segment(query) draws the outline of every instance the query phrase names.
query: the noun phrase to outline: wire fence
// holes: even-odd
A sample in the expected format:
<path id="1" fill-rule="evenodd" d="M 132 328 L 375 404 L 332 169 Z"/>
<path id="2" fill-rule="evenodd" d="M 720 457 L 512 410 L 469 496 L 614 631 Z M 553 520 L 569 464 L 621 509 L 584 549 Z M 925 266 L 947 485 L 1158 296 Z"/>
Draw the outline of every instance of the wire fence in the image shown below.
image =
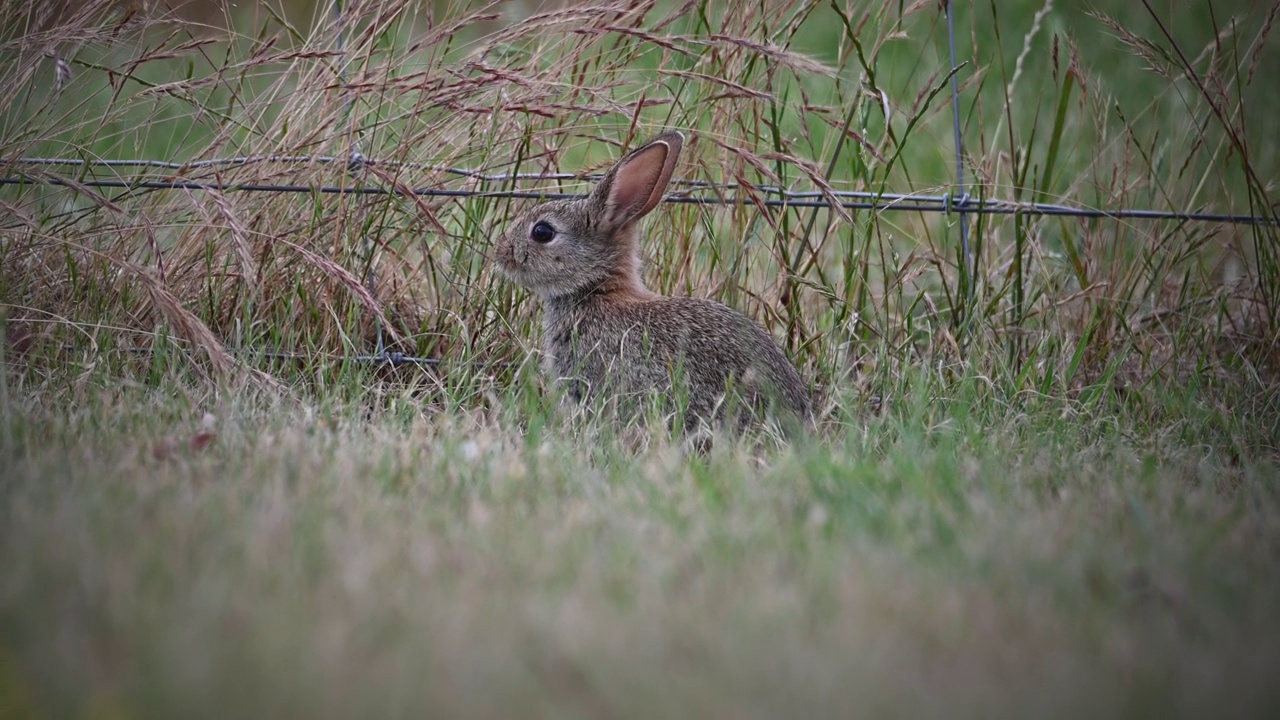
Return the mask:
<path id="1" fill-rule="evenodd" d="M 526 190 L 483 190 L 434 187 L 400 188 L 360 183 L 347 185 L 308 185 L 222 182 L 199 179 L 69 179 L 46 174 L 22 173 L 21 166 L 96 168 L 143 168 L 185 171 L 193 169 L 261 164 L 345 164 L 352 173 L 370 167 L 422 169 L 485 182 L 596 180 L 600 176 L 565 173 L 531 173 L 493 174 L 462 168 L 364 158 L 341 158 L 330 156 L 277 156 L 268 155 L 203 160 L 184 163 L 159 160 L 92 160 L 57 158 L 21 157 L 5 162 L 17 174 L 0 177 L 0 185 L 46 185 L 137 190 L 174 190 L 372 195 L 410 195 L 420 197 L 515 199 L 577 199 L 584 195 Z M 795 191 L 768 185 L 715 184 L 697 180 L 671 181 L 683 189 L 664 198 L 668 204 L 731 205 L 753 204 L 774 208 L 840 208 L 846 210 L 896 211 L 999 215 L 1058 216 L 1089 218 L 1165 220 L 1280 226 L 1277 217 L 1200 211 L 1180 211 L 1134 208 L 1089 208 L 1059 204 L 973 197 L 968 192 L 931 194 L 831 190 L 821 191 Z"/>
<path id="2" fill-rule="evenodd" d="M 46 185 L 76 188 L 113 188 L 127 191 L 154 190 L 415 196 L 420 197 L 519 199 L 578 199 L 584 195 L 523 190 L 486 190 L 427 187 L 408 188 L 369 183 L 369 168 L 428 171 L 484 183 L 504 183 L 598 179 L 599 175 L 564 173 L 489 173 L 467 168 L 366 157 L 356 149 L 347 156 L 313 155 L 263 155 L 178 161 L 150 159 L 93 159 L 45 157 L 19 157 L 0 160 L 7 174 L 0 176 L 0 185 Z M 957 214 L 959 221 L 964 272 L 971 274 L 973 259 L 968 236 L 968 215 L 1015 215 L 1217 223 L 1280 227 L 1280 214 L 1258 215 L 1190 210 L 1186 211 L 1143 208 L 1090 208 L 1059 204 L 976 197 L 966 191 L 959 85 L 952 1 L 945 2 L 951 69 L 951 100 L 955 150 L 956 180 L 953 191 L 940 194 L 897 193 L 837 190 L 797 191 L 766 185 L 719 184 L 694 180 L 673 180 L 671 184 L 682 189 L 663 199 L 668 203 L 708 205 L 749 205 L 773 208 L 821 208 L 883 212 L 901 211 Z M 341 166 L 356 179 L 353 184 L 319 185 L 221 182 L 195 177 L 173 177 L 198 171 L 264 164 Z M 386 349 L 379 324 L 375 354 L 330 356 L 335 361 L 403 366 L 434 367 L 442 364 L 441 358 L 419 358 Z M 97 170 L 166 170 L 174 172 L 164 179 L 151 179 L 144 175 L 124 179 L 117 171 L 114 178 L 86 177 L 71 179 L 42 171 L 26 172 L 24 168 L 76 168 L 92 173 Z M 291 352 L 231 349 L 232 354 L 248 354 L 265 359 L 302 360 L 312 357 Z M 342 0 L 333 0 L 337 19 L 342 17 Z M 340 31 L 339 46 L 344 42 L 345 28 Z"/>

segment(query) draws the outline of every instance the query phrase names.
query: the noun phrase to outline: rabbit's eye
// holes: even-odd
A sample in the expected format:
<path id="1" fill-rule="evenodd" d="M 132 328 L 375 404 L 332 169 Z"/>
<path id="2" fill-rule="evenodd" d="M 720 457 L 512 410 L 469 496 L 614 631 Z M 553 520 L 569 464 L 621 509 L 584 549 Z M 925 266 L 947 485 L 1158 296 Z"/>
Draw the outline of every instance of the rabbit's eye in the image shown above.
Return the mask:
<path id="1" fill-rule="evenodd" d="M 552 226 L 545 222 L 538 222 L 532 228 L 530 232 L 530 237 L 535 243 L 544 244 L 551 242 L 555 238 L 556 232 Z"/>

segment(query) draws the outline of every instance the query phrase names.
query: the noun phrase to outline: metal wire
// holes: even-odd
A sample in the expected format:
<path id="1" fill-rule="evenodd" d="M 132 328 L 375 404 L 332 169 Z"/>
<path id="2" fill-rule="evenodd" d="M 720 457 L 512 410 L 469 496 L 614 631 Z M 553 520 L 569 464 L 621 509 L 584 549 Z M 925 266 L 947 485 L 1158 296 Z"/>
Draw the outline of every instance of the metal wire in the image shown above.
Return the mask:
<path id="1" fill-rule="evenodd" d="M 956 189 L 962 201 L 968 197 L 965 191 L 965 174 L 963 157 L 958 83 L 955 44 L 953 3 L 949 0 L 946 4 L 946 13 L 948 28 L 948 39 L 952 72 L 950 76 L 955 156 L 956 160 Z M 960 227 L 962 254 L 962 260 L 969 278 L 974 274 L 970 265 L 973 261 L 969 240 L 967 214 L 960 212 Z"/>
<path id="2" fill-rule="evenodd" d="M 142 159 L 98 159 L 22 157 L 11 161 L 22 164 L 57 166 L 130 168 L 150 168 L 176 170 L 201 169 L 271 163 L 286 164 L 349 164 L 352 158 L 319 155 L 257 155 L 251 156 L 197 160 L 182 162 Z M 488 174 L 468 169 L 427 163 L 361 158 L 361 164 L 369 166 L 429 170 L 474 179 L 498 182 L 516 179 L 572 179 L 582 177 L 593 177 L 567 173 L 550 174 L 528 173 L 504 174 Z"/>
<path id="3" fill-rule="evenodd" d="M 1222 213 L 1123 208 L 1116 209 L 1082 208 L 1056 204 L 973 198 L 967 195 L 955 198 L 950 195 L 923 195 L 858 191 L 796 192 L 769 186 L 754 186 L 751 193 L 772 197 L 759 198 L 747 193 L 738 185 L 716 186 L 704 183 L 693 190 L 718 190 L 715 195 L 677 194 L 666 197 L 665 202 L 681 204 L 716 205 L 760 205 L 772 208 L 840 207 L 847 210 L 899 211 L 1000 215 L 1014 214 L 1092 218 L 1167 220 L 1262 225 L 1279 225 L 1277 217 Z M 214 182 L 195 180 L 71 180 L 45 175 L 0 177 L 0 185 L 24 185 L 39 184 L 72 187 L 95 187 L 134 190 L 170 190 L 264 192 L 308 194 L 409 195 L 424 197 L 537 199 L 572 199 L 585 197 L 579 194 L 551 193 L 528 190 L 504 191 L 458 190 L 433 187 L 404 190 L 379 186 L 353 185 L 298 185 Z M 25 164 L 44 164 L 47 159 L 23 158 L 16 162 Z M 561 179 L 579 176 L 528 176 L 524 179 Z M 86 161 L 90 164 L 111 161 Z M 128 161 L 152 163 L 161 161 Z"/>
<path id="4" fill-rule="evenodd" d="M 225 348 L 229 355 L 269 360 L 288 361 L 305 361 L 324 360 L 341 363 L 380 364 L 397 368 L 406 366 L 424 368 L 437 367 L 453 364 L 457 364 L 485 368 L 511 368 L 517 366 L 521 363 L 509 361 L 485 361 L 450 363 L 439 358 L 424 358 L 416 357 L 399 352 L 382 350 L 375 354 L 346 355 L 338 354 L 309 354 L 289 352 L 239 348 Z M 118 351 L 133 354 L 148 354 L 156 352 L 154 347 L 119 347 L 114 349 Z M 73 353 L 82 347 L 72 343 L 63 343 L 62 350 Z"/>

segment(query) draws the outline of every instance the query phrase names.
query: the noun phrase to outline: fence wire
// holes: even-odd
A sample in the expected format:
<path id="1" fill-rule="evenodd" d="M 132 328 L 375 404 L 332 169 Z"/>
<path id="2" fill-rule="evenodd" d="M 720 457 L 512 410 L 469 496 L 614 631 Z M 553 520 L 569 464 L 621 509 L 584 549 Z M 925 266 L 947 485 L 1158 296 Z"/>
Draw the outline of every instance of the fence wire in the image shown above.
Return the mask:
<path id="1" fill-rule="evenodd" d="M 223 182 L 198 179 L 146 179 L 145 175 L 132 179 L 70 179 L 42 173 L 23 173 L 20 166 L 98 168 L 150 168 L 183 171 L 194 169 L 271 163 L 292 164 L 343 164 L 355 171 L 365 166 L 423 169 L 486 182 L 594 180 L 600 176 L 565 173 L 529 173 L 495 174 L 462 168 L 359 157 L 265 155 L 180 162 L 157 160 L 93 160 L 60 158 L 20 157 L 3 162 L 17 173 L 0 178 L 0 185 L 42 185 L 133 190 L 175 190 L 312 194 L 407 195 L 422 197 L 517 199 L 577 199 L 585 195 L 531 190 L 487 190 L 420 187 L 405 189 L 360 183 L 349 185 L 315 185 Z M 754 205 L 775 208 L 841 208 L 847 210 L 899 211 L 969 214 L 1048 216 L 1117 219 L 1138 219 L 1261 225 L 1279 225 L 1275 216 L 1133 208 L 1088 208 L 1058 204 L 975 197 L 968 193 L 925 194 L 834 190 L 818 191 L 795 191 L 768 185 L 717 184 L 688 180 L 672 182 L 683 189 L 664 198 L 667 203 L 709 205 Z"/>

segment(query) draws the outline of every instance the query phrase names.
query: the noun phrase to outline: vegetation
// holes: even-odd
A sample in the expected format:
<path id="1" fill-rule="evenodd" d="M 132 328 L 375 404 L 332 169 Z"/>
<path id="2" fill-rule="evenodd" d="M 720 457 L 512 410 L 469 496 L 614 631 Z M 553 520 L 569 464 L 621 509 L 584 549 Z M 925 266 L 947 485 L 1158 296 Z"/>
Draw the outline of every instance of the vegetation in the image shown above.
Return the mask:
<path id="1" fill-rule="evenodd" d="M 1275 4 L 1098 2 L 1092 14 L 1050 3 L 961 3 L 954 9 L 966 185 L 973 196 L 1091 208 L 1145 208 L 1264 216 L 1271 224 L 970 214 L 966 258 L 959 214 L 768 205 L 769 189 L 939 195 L 956 191 L 946 19 L 937 2 L 505 3 L 338 2 L 339 12 L 268 2 L 198 17 L 135 1 L 22 2 L 0 10 L 0 177 L 0 243 L 0 716 L 228 715 L 757 715 L 850 713 L 874 715 L 1271 715 L 1280 705 L 1272 677 L 1280 659 L 1280 263 L 1274 182 L 1280 165 Z M 789 445 L 769 437 L 721 438 L 701 453 L 660 432 L 611 427 L 562 407 L 538 371 L 537 305 L 486 262 L 491 240 L 529 194 L 585 191 L 587 175 L 666 127 L 687 131 L 680 191 L 727 203 L 667 203 L 647 224 L 648 281 L 660 292 L 715 297 L 759 319 L 814 382 L 822 410 L 818 431 Z M 169 160 L 180 167 L 37 165 L 21 157 Z M 379 346 L 436 362 L 393 367 L 362 361 Z M 149 188 L 174 179 L 221 187 Z M 322 192 L 359 186 L 395 192 Z"/>

